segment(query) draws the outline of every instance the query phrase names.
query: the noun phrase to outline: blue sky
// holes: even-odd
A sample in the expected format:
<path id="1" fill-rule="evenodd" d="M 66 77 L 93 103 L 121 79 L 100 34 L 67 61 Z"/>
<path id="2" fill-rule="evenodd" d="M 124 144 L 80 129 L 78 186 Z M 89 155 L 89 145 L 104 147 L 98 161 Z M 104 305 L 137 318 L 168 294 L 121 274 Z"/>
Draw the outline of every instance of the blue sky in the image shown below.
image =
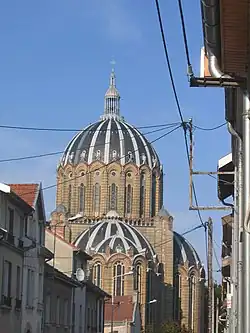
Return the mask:
<path id="1" fill-rule="evenodd" d="M 0 124 L 7 125 L 71 128 L 82 128 L 91 122 L 95 122 L 103 112 L 104 96 L 111 67 L 110 60 L 115 57 L 116 63 L 117 85 L 122 97 L 121 111 L 128 122 L 138 126 L 175 122 L 179 120 L 171 88 L 159 30 L 154 1 L 136 0 L 80 0 L 45 0 L 41 2 L 30 0 L 0 0 Z M 190 88 L 187 79 L 187 68 L 183 44 L 177 1 L 160 1 L 167 41 L 178 92 L 185 119 L 193 118 L 194 124 L 204 127 L 213 127 L 224 122 L 224 97 L 222 89 Z M 175 218 L 175 230 L 182 232 L 199 223 L 196 212 L 189 211 L 188 190 L 188 169 L 184 146 L 183 133 L 179 130 L 155 144 L 165 169 L 165 205 Z M 9 158 L 63 150 L 74 133 L 31 132 L 0 129 L 1 147 L 1 158 Z M 61 155 L 46 158 L 0 164 L 1 182 L 25 182 L 42 181 L 44 187 L 56 183 L 56 165 Z M 215 171 L 218 159 L 230 152 L 230 139 L 225 127 L 212 132 L 195 131 L 195 169 Z M 195 74 L 199 76 L 200 49 L 203 44 L 199 0 L 192 0 L 192 7 L 183 0 L 190 53 Z M 198 198 L 201 205 L 218 204 L 216 181 L 207 176 L 195 176 Z M 215 239 L 220 245 L 222 212 L 201 212 L 205 221 L 210 215 L 214 219 Z M 188 236 L 204 261 L 204 233 L 202 229 Z M 55 207 L 55 189 L 45 191 L 46 208 L 48 215 Z M 149 135 L 149 140 L 155 139 L 160 133 Z"/>

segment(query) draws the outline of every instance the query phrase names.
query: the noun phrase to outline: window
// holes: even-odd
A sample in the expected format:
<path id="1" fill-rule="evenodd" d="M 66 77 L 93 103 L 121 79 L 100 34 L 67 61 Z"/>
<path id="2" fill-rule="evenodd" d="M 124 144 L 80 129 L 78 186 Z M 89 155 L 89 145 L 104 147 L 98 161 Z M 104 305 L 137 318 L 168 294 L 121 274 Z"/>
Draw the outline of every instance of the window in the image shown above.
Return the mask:
<path id="1" fill-rule="evenodd" d="M 56 325 L 59 325 L 60 323 L 60 298 L 61 297 L 57 296 L 56 305 Z"/>
<path id="2" fill-rule="evenodd" d="M 99 287 L 101 287 L 101 265 L 100 263 L 96 263 L 95 265 L 94 263 L 93 272 L 93 283 Z"/>
<path id="3" fill-rule="evenodd" d="M 192 274 L 189 279 L 189 326 L 191 330 L 194 330 L 194 326 L 195 320 L 194 316 L 195 312 L 195 299 L 196 295 L 195 291 L 196 285 L 196 280 L 194 275 Z"/>
<path id="4" fill-rule="evenodd" d="M 14 227 L 14 210 L 10 208 L 8 208 L 9 218 L 8 232 L 12 235 L 13 235 Z"/>
<path id="5" fill-rule="evenodd" d="M 11 288 L 12 270 L 12 263 L 6 260 L 4 261 L 3 270 L 3 279 L 2 292 L 3 296 L 10 298 L 11 296 Z"/>
<path id="6" fill-rule="evenodd" d="M 100 210 L 100 200 L 101 192 L 101 188 L 99 183 L 96 183 L 94 187 L 94 199 L 93 197 L 94 205 L 94 212 L 97 214 L 99 214 Z"/>
<path id="7" fill-rule="evenodd" d="M 140 217 L 143 217 L 144 213 L 145 197 L 145 174 L 143 173 L 141 173 L 140 182 Z"/>
<path id="8" fill-rule="evenodd" d="M 125 268 L 123 264 L 119 262 L 115 264 L 113 270 L 113 295 L 116 296 L 123 296 L 124 294 L 124 280 Z"/>
<path id="9" fill-rule="evenodd" d="M 70 184 L 68 188 L 68 211 L 70 214 L 71 210 L 71 205 L 72 191 L 72 185 Z"/>
<path id="10" fill-rule="evenodd" d="M 28 307 L 32 307 L 33 305 L 34 282 L 34 271 L 33 271 L 30 269 L 28 269 L 27 276 L 27 288 L 26 286 L 27 292 L 26 304 Z"/>
<path id="11" fill-rule="evenodd" d="M 64 326 L 68 326 L 68 301 L 66 298 L 64 301 Z"/>
<path id="12" fill-rule="evenodd" d="M 85 188 L 84 184 L 81 184 L 79 187 L 79 212 L 84 212 L 85 206 Z"/>
<path id="13" fill-rule="evenodd" d="M 50 324 L 50 318 L 51 302 L 51 297 L 48 293 L 45 298 L 45 323 Z"/>
<path id="14" fill-rule="evenodd" d="M 156 176 L 157 175 L 153 174 L 152 179 L 152 184 L 151 201 L 151 215 L 153 218 L 156 214 Z"/>
<path id="15" fill-rule="evenodd" d="M 117 184 L 112 183 L 109 189 L 109 210 L 115 210 L 116 212 L 117 208 L 117 197 L 118 189 L 116 185 Z"/>
<path id="16" fill-rule="evenodd" d="M 126 188 L 126 214 L 131 214 L 132 212 L 132 187 L 129 183 L 128 186 Z"/>
<path id="17" fill-rule="evenodd" d="M 91 322 L 90 317 L 90 309 L 88 306 L 87 313 L 87 327 L 89 330 Z"/>
<path id="18" fill-rule="evenodd" d="M 181 275 L 178 273 L 176 273 L 174 277 L 174 319 L 178 322 L 180 322 L 181 318 Z"/>
<path id="19" fill-rule="evenodd" d="M 25 236 L 28 236 L 28 219 L 27 215 L 24 219 L 24 232 Z"/>
<path id="20" fill-rule="evenodd" d="M 82 333 L 82 305 L 80 305 L 79 312 L 79 333 Z"/>
<path id="21" fill-rule="evenodd" d="M 136 266 L 134 278 L 134 290 L 137 290 L 139 294 L 139 300 L 141 297 L 141 275 L 142 273 L 141 264 L 137 264 Z"/>
<path id="22" fill-rule="evenodd" d="M 17 266 L 16 273 L 16 299 L 20 300 L 21 298 L 21 270 L 20 266 Z"/>
<path id="23" fill-rule="evenodd" d="M 99 304 L 98 302 L 99 308 L 99 318 L 97 318 L 97 322 L 99 323 L 98 328 L 99 328 L 98 331 L 100 332 L 102 331 L 103 319 L 103 302 L 100 298 L 99 300 Z"/>
<path id="24" fill-rule="evenodd" d="M 41 273 L 39 273 L 39 303 L 42 303 L 43 301 L 43 274 Z"/>
<path id="25" fill-rule="evenodd" d="M 24 217 L 22 216 L 20 216 L 20 228 L 19 233 L 19 237 L 21 240 L 24 234 Z"/>
<path id="26" fill-rule="evenodd" d="M 39 243 L 40 245 L 44 245 L 44 226 L 43 222 L 39 222 L 38 226 L 39 230 Z"/>

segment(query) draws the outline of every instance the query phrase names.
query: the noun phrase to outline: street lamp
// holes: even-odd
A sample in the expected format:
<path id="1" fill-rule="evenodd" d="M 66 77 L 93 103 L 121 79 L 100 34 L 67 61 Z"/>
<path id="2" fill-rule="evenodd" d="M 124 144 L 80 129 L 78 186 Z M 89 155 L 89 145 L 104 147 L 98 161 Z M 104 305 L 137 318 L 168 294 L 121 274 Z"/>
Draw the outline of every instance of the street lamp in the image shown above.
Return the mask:
<path id="1" fill-rule="evenodd" d="M 111 333 L 115 332 L 113 331 L 114 321 L 114 290 L 113 288 L 112 295 L 112 299 L 111 303 L 112 301 L 111 308 L 112 306 L 111 313 Z M 133 271 L 129 271 L 129 272 L 119 275 L 115 275 L 114 278 L 114 280 L 119 277 L 122 277 L 132 275 L 135 273 Z"/>

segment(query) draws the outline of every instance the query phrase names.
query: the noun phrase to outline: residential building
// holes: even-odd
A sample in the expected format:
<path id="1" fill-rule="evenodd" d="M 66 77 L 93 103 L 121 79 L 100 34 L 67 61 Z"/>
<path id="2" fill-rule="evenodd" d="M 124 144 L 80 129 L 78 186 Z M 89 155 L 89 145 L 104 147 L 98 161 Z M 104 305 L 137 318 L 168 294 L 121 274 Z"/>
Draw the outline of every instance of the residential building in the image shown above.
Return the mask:
<path id="1" fill-rule="evenodd" d="M 67 333 L 72 332 L 72 319 L 73 291 L 76 288 L 80 286 L 79 282 L 65 274 L 61 272 L 49 264 L 45 264 L 44 279 L 44 318 L 43 333 Z"/>
<path id="2" fill-rule="evenodd" d="M 10 184 L 11 191 L 15 193 L 33 209 L 25 219 L 19 221 L 22 230 L 21 238 L 25 248 L 23 262 L 22 289 L 22 323 L 21 325 L 23 333 L 29 333 L 34 332 L 39 333 L 41 332 L 43 312 L 43 292 L 44 270 L 44 265 L 45 259 L 51 258 L 52 254 L 44 247 L 45 241 L 44 236 L 46 219 L 45 218 L 45 214 L 43 196 L 41 188 L 41 184 Z"/>
<path id="3" fill-rule="evenodd" d="M 93 283 L 89 280 L 86 280 L 84 284 L 86 289 L 86 295 L 85 318 L 85 323 L 83 332 L 89 333 L 93 332 L 100 333 L 104 333 L 104 321 L 105 305 L 105 301 L 111 298 L 107 293 Z"/>
<path id="4" fill-rule="evenodd" d="M 56 208 L 51 217 L 51 225 L 57 225 L 56 231 L 65 239 L 91 256 L 90 269 L 93 283 L 114 296 L 132 296 L 136 290 L 140 293 L 139 301 L 143 328 L 152 322 L 156 326 L 170 320 L 176 320 L 198 333 L 203 329 L 203 314 L 204 270 L 201 260 L 192 245 L 183 237 L 173 230 L 173 217 L 163 206 L 163 168 L 159 157 L 154 147 L 140 131 L 125 120 L 121 114 L 120 94 L 117 88 L 115 71 L 111 71 L 108 90 L 104 97 L 104 110 L 100 120 L 88 126 L 74 137 L 67 146 L 57 168 L 57 183 Z M 153 308 L 147 305 L 154 299 L 158 300 Z M 133 276 L 122 276 L 128 273 L 134 269 Z"/>
<path id="5" fill-rule="evenodd" d="M 88 332 L 89 328 L 86 327 L 96 327 L 98 333 L 103 332 L 103 320 L 104 298 L 108 296 L 105 292 L 88 280 L 89 276 L 88 261 L 92 259 L 92 257 L 78 247 L 68 242 L 56 233 L 55 234 L 53 225 L 51 229 L 47 228 L 45 232 L 45 243 L 47 248 L 54 253 L 54 258 L 47 263 L 64 274 L 76 280 L 76 275 L 77 269 L 81 268 L 83 271 L 85 276 L 82 282 L 75 288 L 73 290 L 72 303 L 73 301 L 72 310 L 72 333 L 83 333 Z"/>
<path id="6" fill-rule="evenodd" d="M 249 38 L 249 1 L 241 0 L 236 1 L 214 0 L 201 0 L 202 25 L 204 40 L 204 47 L 201 54 L 201 74 L 199 78 L 193 76 L 190 81 L 191 86 L 214 87 L 223 88 L 225 93 L 225 107 L 221 111 L 225 116 L 229 132 L 231 134 L 232 150 L 231 163 L 234 167 L 229 171 L 234 171 L 233 183 L 228 177 L 224 178 L 229 186 L 229 195 L 233 195 L 233 209 L 232 258 L 231 266 L 229 259 L 223 258 L 225 268 L 230 269 L 230 293 L 233 297 L 227 302 L 231 309 L 228 314 L 228 324 L 230 332 L 250 332 L 250 326 L 249 312 L 250 306 L 250 293 L 248 280 L 250 275 L 249 246 L 250 242 L 249 227 L 249 194 L 250 190 L 249 171 L 250 160 L 249 149 L 249 133 L 250 129 L 249 116 L 249 95 L 250 91 L 249 78 L 249 53 L 250 49 Z M 229 165 L 230 161 L 223 166 Z"/>
<path id="7" fill-rule="evenodd" d="M 0 184 L 0 284 L 1 292 L 0 315 L 0 333 L 12 332 L 19 333 L 21 332 L 22 316 L 22 309 L 24 300 L 22 287 L 23 271 L 23 262 L 25 249 L 23 240 L 24 222 L 29 215 L 33 212 L 33 208 L 15 193 L 12 190 L 10 186 L 4 184 Z"/>
<path id="8" fill-rule="evenodd" d="M 105 303 L 105 324 L 104 333 L 110 333 L 111 322 L 113 319 L 113 331 L 119 333 L 141 333 L 141 323 L 140 310 L 140 306 L 138 302 L 138 296 L 136 293 L 134 297 L 130 296 L 116 296 L 113 301 L 113 306 L 111 300 Z"/>

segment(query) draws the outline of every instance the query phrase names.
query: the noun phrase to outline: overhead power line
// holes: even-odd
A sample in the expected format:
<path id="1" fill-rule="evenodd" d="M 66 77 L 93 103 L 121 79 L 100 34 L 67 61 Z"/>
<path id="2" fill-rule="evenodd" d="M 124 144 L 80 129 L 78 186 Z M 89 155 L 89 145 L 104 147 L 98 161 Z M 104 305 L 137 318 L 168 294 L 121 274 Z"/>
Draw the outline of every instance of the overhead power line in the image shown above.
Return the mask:
<path id="1" fill-rule="evenodd" d="M 182 30 L 184 42 L 184 44 L 186 56 L 188 68 L 188 75 L 189 77 L 194 75 L 193 72 L 190 57 L 189 53 L 187 37 L 185 25 L 184 14 L 183 15 L 182 1 L 180 0 L 178 0 L 179 9 L 181 21 Z"/>
<path id="2" fill-rule="evenodd" d="M 73 180 L 84 177 L 87 175 L 100 170 L 107 167 L 113 163 L 113 161 L 110 162 L 110 163 L 103 165 L 100 167 L 94 170 L 88 171 L 83 175 L 79 175 L 75 177 L 65 180 L 59 183 L 52 184 L 42 188 L 40 189 L 43 191 L 56 187 L 58 185 L 59 185 L 70 182 Z M 162 139 L 168 135 L 172 133 L 181 127 L 181 125 L 178 126 L 165 133 L 153 140 L 149 142 L 151 144 L 158 141 Z M 22 196 L 31 195 L 29 194 L 37 193 L 37 190 L 33 191 L 30 191 L 22 194 Z M 115 161 L 117 161 L 121 160 L 124 156 L 122 156 Z M 133 150 L 132 153 L 138 151 L 139 149 L 140 148 Z M 129 156 L 128 153 L 125 157 L 128 156 Z"/>
<path id="3" fill-rule="evenodd" d="M 160 29 L 163 46 L 169 74 L 172 88 L 177 108 L 179 116 L 181 120 L 182 125 L 184 134 L 184 140 L 186 151 L 188 162 L 188 166 L 189 164 L 189 151 L 187 137 L 186 133 L 187 129 L 187 124 L 188 123 L 184 122 L 184 118 L 182 113 L 175 83 L 171 65 L 168 52 L 166 40 L 162 21 L 160 8 L 158 0 L 155 0 L 158 18 Z M 203 221 L 199 210 L 198 211 L 198 215 L 201 223 L 206 229 L 206 227 Z M 194 191 L 194 196 L 196 203 L 198 202 L 197 197 L 195 190 L 194 184 L 192 182 L 192 186 Z"/>
<path id="4" fill-rule="evenodd" d="M 206 128 L 195 125 L 194 126 L 195 128 L 200 130 L 207 131 L 213 131 L 218 129 L 226 125 L 226 121 L 225 123 L 219 125 L 211 128 Z"/>
<path id="5" fill-rule="evenodd" d="M 93 131 L 90 129 L 85 129 L 61 128 L 57 128 L 37 127 L 27 127 L 15 125 L 0 125 L 0 128 L 10 130 L 34 131 L 43 132 L 41 131 L 56 132 L 78 132 L 82 131 L 84 132 Z M 140 126 L 136 126 L 137 129 L 142 129 L 159 128 L 172 127 L 176 126 L 180 124 L 180 122 L 177 122 L 173 123 L 166 123 L 151 125 Z M 226 125 L 226 122 L 215 127 L 210 128 L 206 128 L 195 125 L 194 124 L 194 128 L 201 130 L 208 131 L 212 131 L 218 129 L 223 126 Z M 98 130 L 102 132 L 111 131 L 114 129 L 106 129 L 104 130 Z"/>
<path id="6" fill-rule="evenodd" d="M 34 159 L 52 156 L 63 154 L 65 150 L 61 150 L 61 151 L 50 152 L 41 154 L 32 155 L 16 157 L 5 159 L 0 159 L 0 163 L 12 162 L 16 161 L 20 161 Z M 168 126 L 161 128 L 156 129 L 148 132 L 142 133 L 140 134 L 145 135 L 152 134 L 158 132 L 159 132 L 170 128 L 174 126 L 170 125 L 172 126 Z M 76 150 L 88 149 L 92 147 L 103 147 L 108 143 L 103 143 L 105 144 L 100 144 L 92 145 L 84 147 L 84 146 Z M 122 140 L 120 140 L 120 142 L 126 140 L 124 139 Z"/>
<path id="7" fill-rule="evenodd" d="M 93 131 L 90 129 L 79 129 L 67 128 L 56 128 L 36 127 L 26 127 L 22 126 L 6 125 L 0 125 L 0 128 L 7 129 L 18 130 L 37 131 L 43 131 L 62 132 L 77 132 L 84 131 L 88 132 L 89 131 Z M 168 127 L 180 125 L 179 124 L 179 122 L 174 122 L 176 123 L 166 123 L 150 125 L 142 126 L 135 127 L 138 129 L 147 129 L 152 128 L 163 127 L 170 126 Z M 104 130 L 100 130 L 103 132 L 106 131 L 110 131 L 113 129 L 108 129 Z"/>
<path id="8" fill-rule="evenodd" d="M 177 233 L 181 236 L 184 236 L 188 234 L 190 234 L 203 227 L 201 226 L 203 225 L 199 224 L 195 226 L 190 228 L 185 231 L 181 233 Z M 154 244 L 154 248 L 159 247 L 162 245 L 163 245 L 171 241 L 171 240 L 168 239 L 168 240 L 158 243 L 155 246 Z M 56 258 L 63 258 L 65 259 L 70 258 L 72 257 L 66 256 L 56 256 Z M 33 258 L 37 258 L 37 256 L 30 256 Z M 69 272 L 71 272 L 70 270 Z"/>
<path id="9" fill-rule="evenodd" d="M 188 144 L 187 137 L 187 123 L 184 122 L 184 118 L 182 113 L 175 83 L 172 69 L 171 64 L 169 57 L 167 45 L 164 30 L 162 21 L 160 8 L 158 0 L 155 0 L 156 7 L 158 19 L 161 35 L 166 61 L 169 74 L 172 88 L 177 108 L 178 113 L 180 118 L 183 130 L 184 138 L 184 142 L 187 156 L 189 168 L 190 168 L 190 160 Z M 203 222 L 202 216 L 201 215 L 200 210 L 196 210 L 201 224 L 204 228 L 205 244 L 206 258 L 208 258 L 208 249 L 207 228 L 207 224 Z M 194 199 L 197 207 L 199 206 L 196 192 L 194 183 L 192 181 L 192 187 Z M 188 63 L 190 63 L 189 55 L 187 52 L 188 59 Z M 183 26 L 184 24 L 184 19 L 182 14 L 183 22 Z M 180 1 L 178 5 L 182 5 Z M 182 6 L 181 6 L 181 10 L 182 10 Z M 185 29 L 184 32 L 185 34 Z M 188 52 L 188 47 L 187 50 Z"/>

